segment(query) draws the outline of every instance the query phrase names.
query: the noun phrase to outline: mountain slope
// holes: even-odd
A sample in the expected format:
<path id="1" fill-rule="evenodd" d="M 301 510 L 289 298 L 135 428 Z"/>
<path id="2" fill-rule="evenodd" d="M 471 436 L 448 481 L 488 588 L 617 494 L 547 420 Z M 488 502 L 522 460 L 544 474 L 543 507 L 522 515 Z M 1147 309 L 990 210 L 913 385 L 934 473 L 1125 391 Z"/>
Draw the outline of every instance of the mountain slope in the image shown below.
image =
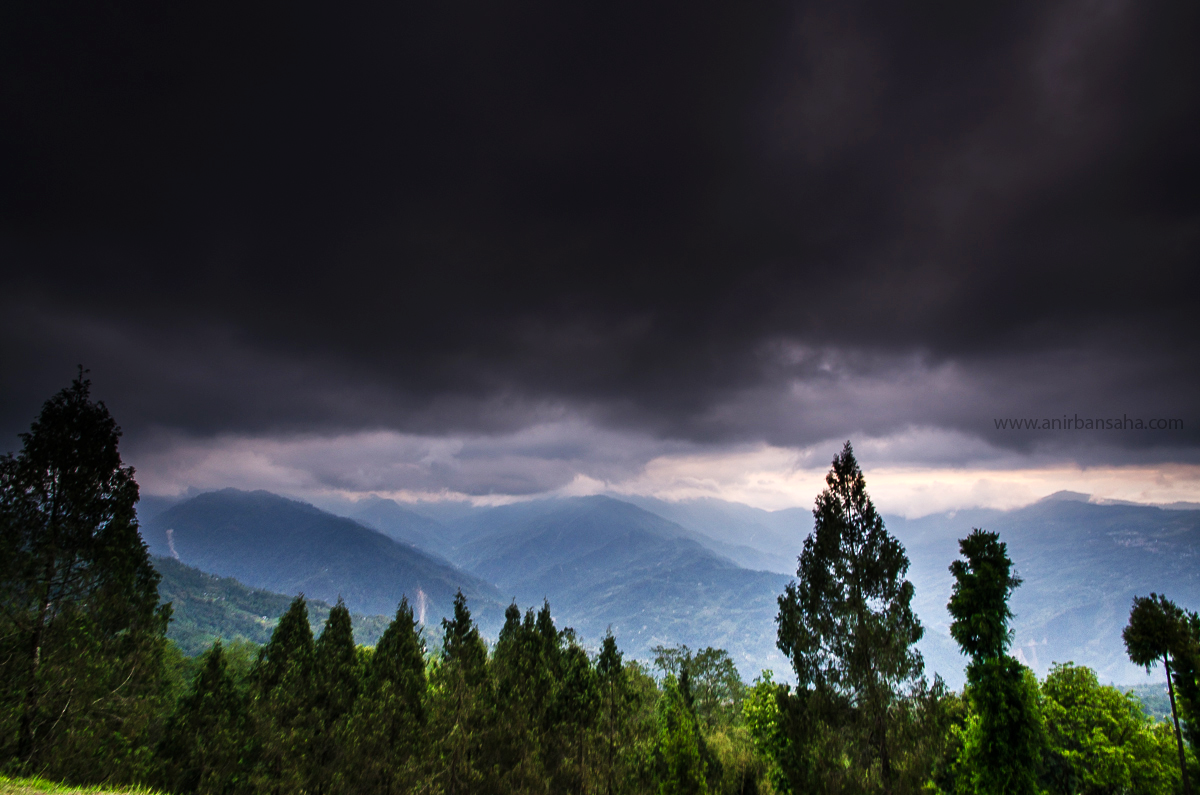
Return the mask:
<path id="1" fill-rule="evenodd" d="M 1127 504 L 1091 504 L 1087 495 L 1059 493 L 1032 505 L 1010 511 L 973 509 L 909 519 L 885 515 L 886 527 L 904 543 L 911 563 L 909 577 L 916 589 L 914 604 L 928 632 L 919 645 L 926 659 L 927 670 L 938 672 L 954 686 L 962 686 L 966 661 L 948 634 L 950 619 L 945 609 L 953 582 L 947 567 L 958 555 L 958 541 L 975 526 L 999 532 L 1025 581 L 1012 598 L 1016 637 L 1013 652 L 1043 676 L 1053 662 L 1070 660 L 1096 669 L 1103 680 L 1127 683 L 1146 682 L 1145 673 L 1128 662 L 1120 636 L 1134 595 L 1161 591 L 1190 609 L 1200 609 L 1200 511 Z M 792 573 L 804 539 L 812 530 L 811 512 L 800 508 L 769 512 L 712 498 L 674 502 L 638 497 L 628 500 L 696 532 L 696 539 L 743 565 L 756 563 L 766 570 Z"/>
<path id="2" fill-rule="evenodd" d="M 445 556 L 450 547 L 447 528 L 439 522 L 402 507 L 393 500 L 373 497 L 357 502 L 348 517 L 395 540 L 415 546 L 425 551 Z"/>
<path id="3" fill-rule="evenodd" d="M 459 538 L 450 558 L 468 570 L 495 583 L 524 607 L 548 599 L 558 623 L 576 628 L 587 642 L 596 643 L 610 625 L 622 649 L 636 657 L 649 658 L 652 646 L 685 643 L 695 648 L 710 645 L 726 648 L 747 676 L 784 662 L 775 647 L 776 598 L 789 578 L 781 575 L 744 569 L 704 547 L 693 532 L 630 504 L 603 496 L 516 504 L 470 516 L 449 528 Z"/>
<path id="4" fill-rule="evenodd" d="M 790 575 L 794 573 L 804 540 L 812 530 L 812 515 L 809 509 L 793 508 L 771 511 L 712 498 L 702 498 L 673 502 L 653 498 L 636 496 L 620 498 L 698 533 L 697 540 L 716 552 L 747 568 L 766 570 Z"/>
<path id="5" fill-rule="evenodd" d="M 428 622 L 451 613 L 454 592 L 461 588 L 477 609 L 499 616 L 498 593 L 492 586 L 412 546 L 403 544 L 353 521 L 263 491 L 249 492 L 230 489 L 199 495 L 164 511 L 144 525 L 143 534 L 153 554 L 170 556 L 199 569 L 239 580 L 249 586 L 289 595 L 299 593 L 332 603 L 341 595 L 352 612 L 392 616 L 401 597 L 407 595 L 418 614 L 424 609 Z"/>
<path id="6" fill-rule="evenodd" d="M 167 634 L 186 654 L 194 655 L 206 650 L 218 637 L 228 641 L 241 638 L 263 645 L 268 641 L 280 617 L 290 605 L 293 597 L 248 587 L 232 578 L 222 578 L 185 565 L 172 558 L 154 557 L 151 562 L 162 578 L 159 587 L 160 601 L 172 603 L 172 619 Z M 367 616 L 351 614 L 355 643 L 373 646 L 392 618 L 387 616 Z M 308 600 L 308 611 L 314 634 L 320 633 L 331 609 L 329 604 L 320 600 Z"/>
<path id="7" fill-rule="evenodd" d="M 888 517 L 888 526 L 908 547 L 920 615 L 932 631 L 948 636 L 949 618 L 944 609 L 953 583 L 947 567 L 958 555 L 957 541 L 975 527 L 998 532 L 1007 545 L 1017 573 L 1024 581 L 1011 599 L 1015 630 L 1014 653 L 1042 676 L 1053 662 L 1073 661 L 1096 669 L 1102 680 L 1126 683 L 1146 682 L 1145 672 L 1128 662 L 1120 635 L 1128 619 L 1133 596 L 1159 591 L 1189 609 L 1200 609 L 1200 511 L 1168 510 L 1148 506 L 1098 505 L 1059 494 L 1012 511 L 980 510 L 935 515 L 913 520 Z"/>

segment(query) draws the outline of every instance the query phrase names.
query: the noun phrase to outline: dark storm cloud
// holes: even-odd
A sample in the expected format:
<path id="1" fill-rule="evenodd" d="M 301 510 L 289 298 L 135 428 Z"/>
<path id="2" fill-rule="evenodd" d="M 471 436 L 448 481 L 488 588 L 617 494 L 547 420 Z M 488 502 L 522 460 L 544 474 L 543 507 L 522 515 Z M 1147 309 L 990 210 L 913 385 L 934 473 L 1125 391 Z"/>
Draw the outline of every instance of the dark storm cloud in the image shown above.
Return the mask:
<path id="1" fill-rule="evenodd" d="M 1197 447 L 1194 269 L 1200 252 L 1200 55 L 1195 4 L 1070 3 L 1064 4 L 372 4 L 17 4 L 1 11 L 0 254 L 4 260 L 3 426 L 15 433 L 82 360 L 130 433 L 158 425 L 197 434 L 389 427 L 412 433 L 507 432 L 567 415 L 680 439 L 803 444 L 851 432 L 883 434 L 914 425 L 951 428 L 1014 449 L 1094 443 L 997 436 L 986 427 L 992 416 L 1052 415 L 1087 410 L 1185 417 L 1187 433 L 1099 442 L 1177 457 Z"/>

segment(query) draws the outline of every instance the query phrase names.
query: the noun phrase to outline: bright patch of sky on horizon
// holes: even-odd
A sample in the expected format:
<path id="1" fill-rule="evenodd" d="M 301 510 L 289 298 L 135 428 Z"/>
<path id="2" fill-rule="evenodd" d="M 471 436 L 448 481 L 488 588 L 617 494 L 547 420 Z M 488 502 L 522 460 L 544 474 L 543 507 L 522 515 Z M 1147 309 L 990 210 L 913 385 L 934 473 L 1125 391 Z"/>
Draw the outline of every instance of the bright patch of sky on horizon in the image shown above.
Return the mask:
<path id="1" fill-rule="evenodd" d="M 834 440 L 799 450 L 761 444 L 723 449 L 657 451 L 643 443 L 644 462 L 628 455 L 636 443 L 589 429 L 588 443 L 564 444 L 564 428 L 542 427 L 499 438 L 432 438 L 385 431 L 334 436 L 302 436 L 285 439 L 234 437 L 175 442 L 158 453 L 148 452 L 133 460 L 144 493 L 165 496 L 230 487 L 267 490 L 305 499 L 356 499 L 372 494 L 405 502 L 426 500 L 464 500 L 485 506 L 541 497 L 601 494 L 651 496 L 673 501 L 712 497 L 770 510 L 810 506 L 824 486 L 827 462 L 842 443 Z M 911 432 L 906 439 L 865 439 L 856 447 L 872 497 L 881 511 L 911 517 L 975 507 L 1006 509 L 1020 507 L 1062 490 L 1089 494 L 1095 501 L 1118 500 L 1145 504 L 1200 503 L 1200 466 L 1187 464 L 1081 466 L 1066 462 L 1045 462 L 1031 467 L 1022 457 L 996 453 L 989 459 L 953 465 L 914 464 L 895 459 L 894 451 L 913 444 Z M 451 486 L 456 475 L 473 484 L 493 480 L 500 487 L 486 493 L 457 490 Z"/>

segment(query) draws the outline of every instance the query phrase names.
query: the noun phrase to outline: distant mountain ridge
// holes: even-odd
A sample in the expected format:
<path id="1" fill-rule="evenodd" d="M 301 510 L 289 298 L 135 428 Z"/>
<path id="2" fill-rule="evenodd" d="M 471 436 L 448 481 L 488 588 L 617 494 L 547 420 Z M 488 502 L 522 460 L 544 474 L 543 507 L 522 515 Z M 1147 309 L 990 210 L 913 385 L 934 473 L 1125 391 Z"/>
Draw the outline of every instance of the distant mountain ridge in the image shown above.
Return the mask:
<path id="1" fill-rule="evenodd" d="M 558 620 L 573 627 L 595 643 L 610 626 L 623 650 L 647 660 L 654 646 L 684 643 L 696 648 L 710 645 L 727 649 L 747 677 L 765 668 L 787 668 L 775 645 L 776 599 L 789 577 L 745 569 L 707 547 L 701 535 L 632 504 L 599 496 L 518 503 L 472 514 L 448 526 L 456 541 L 450 558 L 464 568 L 494 583 L 524 606 L 548 599 Z"/>
<path id="2" fill-rule="evenodd" d="M 357 502 L 348 517 L 397 541 L 409 544 L 430 553 L 434 553 L 444 558 L 451 546 L 447 528 L 439 522 L 402 507 L 392 500 L 372 497 Z"/>
<path id="3" fill-rule="evenodd" d="M 264 491 L 248 492 L 230 489 L 202 494 L 171 507 L 149 519 L 142 530 L 152 554 L 176 558 L 203 571 L 234 578 L 251 587 L 289 595 L 301 593 L 333 604 L 341 596 L 352 611 L 368 615 L 392 615 L 402 597 L 407 596 L 414 609 L 431 621 L 452 613 L 453 594 L 461 588 L 481 615 L 497 621 L 502 610 L 496 588 L 411 545 L 401 543 L 358 523 Z"/>
<path id="4" fill-rule="evenodd" d="M 998 532 L 1024 581 L 1011 598 L 1015 630 L 1014 653 L 1042 676 L 1053 662 L 1073 661 L 1096 669 L 1102 680 L 1131 685 L 1148 679 L 1143 671 L 1128 661 L 1120 635 L 1127 622 L 1133 596 L 1161 592 L 1189 609 L 1200 609 L 1200 512 L 1125 504 L 1099 504 L 1060 494 L 1010 511 L 981 509 L 939 514 L 908 520 L 898 517 L 884 517 L 890 529 L 908 548 L 919 613 L 930 630 L 942 636 L 954 655 L 941 660 L 946 668 L 961 659 L 948 641 L 949 618 L 944 608 L 953 583 L 947 565 L 958 556 L 957 541 L 976 527 Z"/>
<path id="5" fill-rule="evenodd" d="M 514 597 L 523 609 L 548 598 L 558 624 L 574 626 L 593 647 L 610 625 L 624 651 L 645 660 L 656 644 L 718 645 L 730 651 L 746 676 L 768 666 L 787 679 L 791 669 L 775 648 L 775 599 L 795 570 L 797 556 L 812 527 L 811 511 L 799 508 L 773 512 L 711 499 L 672 503 L 646 498 L 596 497 L 536 500 L 492 508 L 462 505 L 405 507 L 384 499 L 344 507 L 403 540 L 425 537 L 438 545 L 430 554 L 306 505 L 259 493 L 263 505 L 285 506 L 292 513 L 253 526 L 268 546 L 279 546 L 283 526 L 304 528 L 322 514 L 321 551 L 304 572 L 290 564 L 288 556 L 254 552 L 244 539 L 228 549 L 219 539 L 223 519 L 180 502 L 147 521 L 147 537 L 158 554 L 165 550 L 165 528 L 172 527 L 180 556 L 188 563 L 206 568 L 184 537 L 186 523 L 163 524 L 181 511 L 194 519 L 190 537 L 206 539 L 212 555 L 275 572 L 246 584 L 288 594 L 303 587 L 310 596 L 331 602 L 357 588 L 380 591 L 374 563 L 337 563 L 345 536 L 357 547 L 364 532 L 373 540 L 356 560 L 377 557 L 373 544 L 403 550 L 458 580 L 446 583 L 445 595 L 460 581 L 485 632 L 494 636 L 501 606 Z M 1042 676 L 1053 662 L 1072 661 L 1095 668 L 1102 680 L 1132 685 L 1148 679 L 1126 659 L 1120 637 L 1133 595 L 1162 591 L 1190 610 L 1200 608 L 1200 511 L 1093 502 L 1084 494 L 1058 494 L 1018 510 L 962 510 L 914 519 L 885 515 L 886 526 L 906 547 L 911 566 L 908 576 L 916 588 L 915 606 L 927 631 L 920 644 L 930 675 L 936 670 L 955 688 L 962 685 L 965 662 L 948 633 L 949 564 L 958 556 L 957 542 L 975 526 L 999 532 L 1025 581 L 1013 596 L 1015 652 Z M 338 579 L 313 569 L 337 569 L 341 589 L 314 590 L 313 583 Z M 393 614 L 394 602 L 386 609 L 351 608 L 363 613 Z M 227 566 L 207 568 L 225 576 L 238 576 Z"/>

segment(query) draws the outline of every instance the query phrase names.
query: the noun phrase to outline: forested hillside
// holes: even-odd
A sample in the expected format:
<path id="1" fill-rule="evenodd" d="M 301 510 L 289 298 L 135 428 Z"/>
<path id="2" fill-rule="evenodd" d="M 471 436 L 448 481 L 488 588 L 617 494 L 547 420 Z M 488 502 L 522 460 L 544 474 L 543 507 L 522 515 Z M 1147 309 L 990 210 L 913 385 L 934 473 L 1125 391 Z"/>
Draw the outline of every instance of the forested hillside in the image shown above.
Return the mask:
<path id="1" fill-rule="evenodd" d="M 267 642 L 294 597 L 259 589 L 249 588 L 233 578 L 209 574 L 170 558 L 154 557 L 151 562 L 161 577 L 158 590 L 161 601 L 171 603 L 172 616 L 167 635 L 187 655 L 198 655 L 220 638 L 227 642 L 242 639 L 261 645 Z M 388 623 L 388 617 L 351 614 L 354 631 L 359 644 L 374 645 Z M 329 615 L 332 606 L 320 600 L 308 600 L 308 609 L 314 632 L 318 631 Z"/>

